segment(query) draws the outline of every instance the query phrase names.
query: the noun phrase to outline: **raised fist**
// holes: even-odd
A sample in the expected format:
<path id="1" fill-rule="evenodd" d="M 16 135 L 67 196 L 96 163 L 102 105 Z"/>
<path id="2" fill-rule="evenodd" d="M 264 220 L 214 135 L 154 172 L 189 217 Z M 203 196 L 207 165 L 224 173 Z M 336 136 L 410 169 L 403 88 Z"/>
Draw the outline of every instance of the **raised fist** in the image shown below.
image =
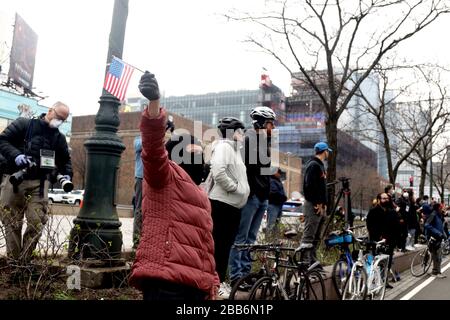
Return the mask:
<path id="1" fill-rule="evenodd" d="M 140 91 L 144 97 L 145 97 L 150 101 L 158 100 L 160 98 L 159 87 L 154 75 L 155 74 L 149 73 L 151 72 L 146 71 L 143 75 L 140 80 L 139 86 L 138 86 Z"/>

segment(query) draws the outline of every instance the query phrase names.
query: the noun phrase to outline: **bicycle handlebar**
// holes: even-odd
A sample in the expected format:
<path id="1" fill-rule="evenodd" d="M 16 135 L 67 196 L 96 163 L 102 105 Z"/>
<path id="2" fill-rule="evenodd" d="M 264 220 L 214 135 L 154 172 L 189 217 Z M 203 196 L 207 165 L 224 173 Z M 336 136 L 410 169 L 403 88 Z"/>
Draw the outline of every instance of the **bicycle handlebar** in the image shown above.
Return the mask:
<path id="1" fill-rule="evenodd" d="M 375 244 L 376 248 L 377 248 L 383 244 L 385 244 L 386 240 L 387 239 L 383 239 L 381 240 L 376 242 L 370 241 L 365 241 L 368 239 L 366 238 L 355 238 L 356 241 L 360 243 L 366 242 L 365 243 L 363 244 L 367 246 Z"/>
<path id="2" fill-rule="evenodd" d="M 281 245 L 283 244 L 235 244 L 234 246 L 237 250 L 242 251 L 242 250 L 257 251 L 278 251 L 276 250 L 285 251 L 293 251 L 296 249 L 289 247 L 285 247 Z"/>

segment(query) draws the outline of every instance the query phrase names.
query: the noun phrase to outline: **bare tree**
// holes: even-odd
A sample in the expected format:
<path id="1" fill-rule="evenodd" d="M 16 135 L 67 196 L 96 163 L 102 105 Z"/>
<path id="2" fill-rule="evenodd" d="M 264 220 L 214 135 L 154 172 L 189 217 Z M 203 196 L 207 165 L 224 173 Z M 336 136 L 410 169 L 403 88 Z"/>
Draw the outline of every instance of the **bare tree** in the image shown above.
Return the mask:
<path id="1" fill-rule="evenodd" d="M 439 147 L 438 139 L 442 138 L 444 131 L 445 126 L 440 126 L 437 130 L 433 131 L 420 142 L 415 150 L 413 154 L 407 161 L 413 165 L 417 166 L 420 170 L 421 174 L 420 176 L 419 191 L 419 196 L 422 197 L 424 196 L 424 192 L 427 175 L 429 176 L 428 167 L 429 162 L 437 155 L 447 148 L 447 146 Z M 445 122 L 448 122 L 448 117 L 446 117 Z M 435 176 L 433 173 L 433 177 Z"/>
<path id="2" fill-rule="evenodd" d="M 431 144 L 435 142 L 443 132 L 446 125 L 449 120 L 449 113 L 446 103 L 448 98 L 445 87 L 440 83 L 440 67 L 419 65 L 411 66 L 399 66 L 392 62 L 390 67 L 376 66 L 373 71 L 379 81 L 379 97 L 374 101 L 359 90 L 355 95 L 364 102 L 354 107 L 371 115 L 374 122 L 357 133 L 364 139 L 378 145 L 384 150 L 387 166 L 388 175 L 390 183 L 395 184 L 400 167 L 407 161 L 423 169 L 421 183 L 422 197 L 426 174 L 427 162 L 435 153 L 431 152 Z M 404 84 L 404 80 L 398 88 L 396 79 L 413 79 L 413 82 Z M 400 103 L 401 99 L 410 99 Z M 346 128 L 350 131 L 354 131 L 354 128 Z"/>
<path id="3" fill-rule="evenodd" d="M 448 1 L 442 0 L 361 0 L 339 1 L 320 0 L 286 1 L 266 1 L 267 12 L 259 14 L 244 12 L 226 14 L 227 19 L 244 22 L 249 22 L 256 27 L 263 28 L 248 36 L 248 42 L 274 57 L 296 79 L 311 87 L 320 99 L 327 114 L 326 125 L 326 132 L 329 145 L 335 150 L 328 161 L 328 178 L 333 181 L 336 177 L 336 159 L 338 151 L 337 130 L 338 120 L 352 98 L 358 91 L 361 84 L 381 61 L 384 56 L 403 42 L 421 31 L 435 21 L 443 14 L 449 12 Z M 351 87 L 347 87 L 350 79 L 356 79 Z M 317 72 L 322 68 L 325 72 Z M 301 70 L 298 74 L 293 71 Z M 379 27 L 374 25 L 379 22 Z M 321 85 L 325 81 L 326 86 Z"/>
<path id="4" fill-rule="evenodd" d="M 404 159 L 410 163 L 417 166 L 421 172 L 421 176 L 419 188 L 419 194 L 422 198 L 424 194 L 424 189 L 428 167 L 428 162 L 432 160 L 435 155 L 441 152 L 444 149 L 437 147 L 442 136 L 450 119 L 450 114 L 447 105 L 448 97 L 446 88 L 442 85 L 441 78 L 441 68 L 423 68 L 421 67 L 417 69 L 422 75 L 425 82 L 423 87 L 428 89 L 428 98 L 419 101 L 405 110 L 398 110 L 401 114 L 401 124 L 392 127 L 392 131 L 407 152 L 401 152 L 401 148 L 396 148 L 395 150 L 399 159 Z M 414 152 L 409 153 L 410 149 Z"/>
<path id="5" fill-rule="evenodd" d="M 449 156 L 450 148 L 447 146 L 444 153 L 438 162 L 434 164 L 435 168 L 433 174 L 433 178 L 432 180 L 434 185 L 438 191 L 442 203 L 445 198 L 445 189 L 450 189 L 450 167 Z"/>

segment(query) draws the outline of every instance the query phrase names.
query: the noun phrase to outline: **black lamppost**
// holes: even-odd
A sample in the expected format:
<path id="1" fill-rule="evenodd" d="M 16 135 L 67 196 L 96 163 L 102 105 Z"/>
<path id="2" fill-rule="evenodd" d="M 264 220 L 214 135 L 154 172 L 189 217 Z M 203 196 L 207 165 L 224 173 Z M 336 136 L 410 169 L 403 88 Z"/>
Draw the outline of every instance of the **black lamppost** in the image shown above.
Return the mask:
<path id="1" fill-rule="evenodd" d="M 95 134 L 84 143 L 87 150 L 87 162 L 86 185 L 84 203 L 78 215 L 74 220 L 74 226 L 71 232 L 71 244 L 69 248 L 69 256 L 78 259 L 93 259 L 105 262 L 118 261 L 121 252 L 122 242 L 122 234 L 120 230 L 121 223 L 119 220 L 116 208 L 116 185 L 121 154 L 125 150 L 125 146 L 117 134 L 120 122 L 118 114 L 119 100 L 104 90 L 99 102 L 100 107 L 95 120 Z M 115 0 L 109 43 L 107 62 L 111 62 L 113 56 L 122 57 L 126 23 L 128 12 L 128 0 Z"/>

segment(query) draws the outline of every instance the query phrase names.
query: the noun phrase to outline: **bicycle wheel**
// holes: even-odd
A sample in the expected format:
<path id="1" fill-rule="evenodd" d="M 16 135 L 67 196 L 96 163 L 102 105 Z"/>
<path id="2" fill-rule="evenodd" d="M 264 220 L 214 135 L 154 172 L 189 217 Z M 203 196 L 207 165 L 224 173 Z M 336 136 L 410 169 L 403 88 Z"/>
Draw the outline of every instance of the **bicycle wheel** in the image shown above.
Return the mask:
<path id="1" fill-rule="evenodd" d="M 313 271 L 307 272 L 306 276 L 302 278 L 300 283 L 296 297 L 297 300 L 326 300 L 326 294 L 324 281 L 322 275 L 316 270 L 311 270 Z"/>
<path id="2" fill-rule="evenodd" d="M 332 274 L 331 276 L 333 285 L 337 293 L 339 298 L 343 297 L 342 296 L 342 293 L 347 279 L 351 271 L 351 267 L 349 267 L 347 260 L 341 259 L 340 259 L 334 263 L 332 270 Z"/>
<path id="3" fill-rule="evenodd" d="M 243 277 L 236 281 L 232 288 L 229 296 L 229 300 L 235 300 L 235 299 L 237 295 L 241 295 L 241 293 L 248 292 L 249 292 L 251 288 L 246 290 L 242 290 L 241 285 L 245 283 L 245 284 L 249 284 L 254 285 L 256 282 L 258 280 L 264 276 L 265 275 L 260 272 L 255 272 L 247 275 Z"/>
<path id="4" fill-rule="evenodd" d="M 423 275 L 427 272 L 431 265 L 431 255 L 428 249 L 429 248 L 425 248 L 421 250 L 413 257 L 411 264 L 411 272 L 413 276 L 418 277 L 422 276 Z"/>
<path id="5" fill-rule="evenodd" d="M 369 284 L 369 289 L 370 294 L 368 295 L 371 300 L 384 300 L 385 293 L 386 289 L 386 285 L 388 274 L 388 270 L 387 266 L 388 264 L 388 260 L 384 260 L 380 261 L 376 270 L 371 284 Z"/>
<path id="6" fill-rule="evenodd" d="M 342 296 L 342 300 L 365 300 L 367 292 L 367 273 L 363 267 L 357 267 L 352 272 L 348 278 L 344 287 Z"/>
<path id="7" fill-rule="evenodd" d="M 295 300 L 295 298 L 297 290 L 299 283 L 297 271 L 293 269 L 289 269 L 287 272 L 286 278 L 284 280 L 284 289 L 286 293 L 290 300 Z"/>
<path id="8" fill-rule="evenodd" d="M 274 286 L 272 278 L 267 276 L 260 279 L 255 283 L 250 292 L 249 300 L 282 300 L 282 297 L 277 286 Z"/>
<path id="9" fill-rule="evenodd" d="M 276 289 L 276 287 L 272 285 L 273 281 L 271 277 L 267 276 L 260 279 L 255 283 L 250 291 L 249 298 L 249 300 L 280 300 L 279 297 L 280 296 Z"/>

